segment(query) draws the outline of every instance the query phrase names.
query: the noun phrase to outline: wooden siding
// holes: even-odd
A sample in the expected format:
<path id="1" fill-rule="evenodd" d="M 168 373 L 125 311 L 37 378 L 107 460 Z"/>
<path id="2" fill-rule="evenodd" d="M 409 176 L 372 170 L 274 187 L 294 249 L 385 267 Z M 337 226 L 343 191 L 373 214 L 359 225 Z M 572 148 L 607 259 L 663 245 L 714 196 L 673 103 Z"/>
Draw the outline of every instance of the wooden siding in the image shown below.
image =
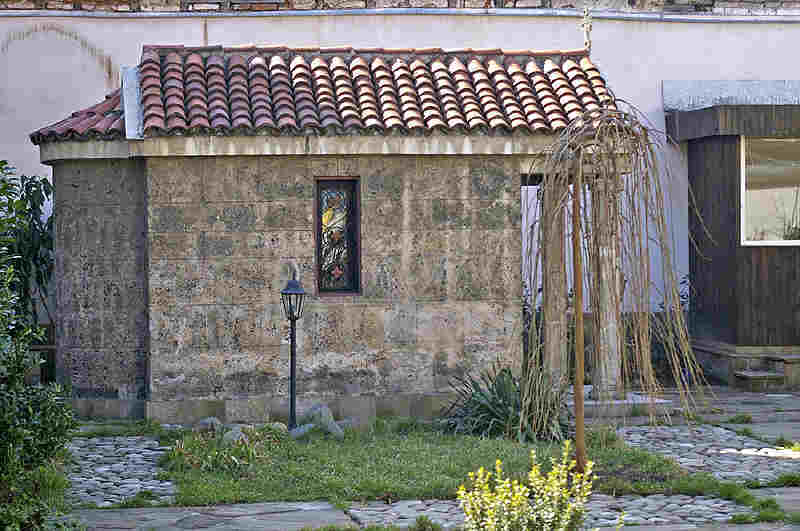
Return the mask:
<path id="1" fill-rule="evenodd" d="M 800 105 L 721 105 L 703 109 L 668 113 L 666 118 L 667 132 L 676 142 L 712 136 L 740 135 L 762 137 L 800 137 Z"/>
<path id="2" fill-rule="evenodd" d="M 734 136 L 721 136 L 688 141 L 688 174 L 691 193 L 690 198 L 689 227 L 691 236 L 690 245 L 690 277 L 695 294 L 694 303 L 696 311 L 693 327 L 694 337 L 734 343 L 736 339 L 737 311 L 736 285 L 736 250 L 739 240 L 738 222 L 739 210 L 739 139 Z"/>
<path id="3" fill-rule="evenodd" d="M 690 204 L 690 232 L 695 244 L 690 243 L 690 273 L 695 293 L 695 314 L 693 332 L 696 339 L 712 340 L 746 346 L 779 346 L 800 345 L 800 247 L 782 246 L 740 246 L 740 145 L 738 136 L 712 136 L 688 141 L 689 182 L 697 210 Z"/>
<path id="4" fill-rule="evenodd" d="M 748 246 L 738 248 L 737 257 L 738 270 L 736 286 L 739 311 L 737 326 L 737 345 L 762 346 L 768 345 L 779 346 L 800 345 L 800 251 L 800 247 L 778 246 L 764 246 L 754 247 Z"/>

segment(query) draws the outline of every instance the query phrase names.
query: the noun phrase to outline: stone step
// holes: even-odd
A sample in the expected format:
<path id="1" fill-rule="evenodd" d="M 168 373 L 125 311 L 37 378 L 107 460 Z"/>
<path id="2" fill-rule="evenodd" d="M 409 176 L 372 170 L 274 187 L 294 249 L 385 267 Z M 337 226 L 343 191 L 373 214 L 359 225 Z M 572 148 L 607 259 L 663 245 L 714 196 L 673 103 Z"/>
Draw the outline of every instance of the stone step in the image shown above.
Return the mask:
<path id="1" fill-rule="evenodd" d="M 736 387 L 744 388 L 750 391 L 764 391 L 783 388 L 785 385 L 785 378 L 783 373 L 770 371 L 748 370 L 734 371 L 735 383 Z"/>

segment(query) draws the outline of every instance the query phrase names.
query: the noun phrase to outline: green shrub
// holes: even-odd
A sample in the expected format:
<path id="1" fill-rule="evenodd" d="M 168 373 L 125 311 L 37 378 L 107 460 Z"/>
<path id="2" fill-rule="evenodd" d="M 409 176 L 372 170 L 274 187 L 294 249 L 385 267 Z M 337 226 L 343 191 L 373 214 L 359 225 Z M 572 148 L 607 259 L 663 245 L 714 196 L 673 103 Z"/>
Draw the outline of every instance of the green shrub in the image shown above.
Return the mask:
<path id="1" fill-rule="evenodd" d="M 69 432 L 77 425 L 72 411 L 68 404 L 64 403 L 61 388 L 55 384 L 44 386 L 25 386 L 24 376 L 37 361 L 30 351 L 31 341 L 37 337 L 37 331 L 28 320 L 28 316 L 20 315 L 17 310 L 18 295 L 11 289 L 15 276 L 13 266 L 0 267 L 0 473 L 7 473 L 19 465 L 27 469 L 34 468 L 43 464 L 63 448 L 69 437 Z"/>
<path id="2" fill-rule="evenodd" d="M 512 437 L 520 424 L 521 396 L 519 382 L 510 369 L 496 365 L 481 373 L 478 378 L 468 375 L 454 379 L 452 386 L 458 395 L 445 411 L 442 422 L 445 429 L 454 433 L 495 437 L 499 436 Z"/>
<path id="3" fill-rule="evenodd" d="M 7 471 L 10 467 L 8 455 L 15 454 L 19 456 L 21 465 L 26 468 L 36 467 L 46 462 L 60 451 L 68 440 L 70 431 L 76 427 L 73 411 L 64 401 L 61 389 L 56 385 L 8 388 L 0 384 L 0 470 Z"/>
<path id="4" fill-rule="evenodd" d="M 567 433 L 566 386 L 554 386 L 543 370 L 532 372 L 526 383 L 528 389 L 523 389 L 517 376 L 508 368 L 496 364 L 476 377 L 469 375 L 455 379 L 450 383 L 457 396 L 443 412 L 441 422 L 445 430 L 453 433 L 494 437 L 505 437 L 522 441 L 545 440 L 562 440 Z M 523 418 L 523 405 L 525 411 L 529 411 L 532 418 Z"/>
<path id="5" fill-rule="evenodd" d="M 32 322 L 38 323 L 37 301 L 53 321 L 47 303 L 48 286 L 54 267 L 53 216 L 44 216 L 44 208 L 52 194 L 52 187 L 48 179 L 43 177 L 21 175 L 17 176 L 14 169 L 4 160 L 0 160 L 0 255 L 4 261 L 13 265 L 16 271 L 16 277 L 12 282 L 12 289 L 18 295 L 17 308 L 20 315 L 30 314 Z"/>
<path id="6" fill-rule="evenodd" d="M 46 517 L 55 509 L 60 509 L 68 483 L 58 465 L 52 462 L 30 469 L 23 468 L 17 461 L 10 470 L 0 475 L 0 528 L 9 531 L 35 529 L 43 527 Z"/>
<path id="7" fill-rule="evenodd" d="M 26 386 L 24 382 L 25 374 L 37 363 L 29 349 L 31 341 L 38 336 L 27 315 L 18 314 L 18 297 L 12 288 L 15 270 L 10 266 L 0 267 L 0 521 L 3 529 L 35 529 L 41 527 L 46 516 L 53 508 L 53 504 L 45 493 L 53 490 L 54 475 L 59 478 L 60 474 L 49 468 L 51 461 L 63 448 L 76 424 L 72 410 L 63 400 L 62 391 L 57 385 L 37 386 Z"/>
<path id="8" fill-rule="evenodd" d="M 510 531 L 543 531 L 571 529 L 578 529 L 582 521 L 586 503 L 592 487 L 592 462 L 588 462 L 584 474 L 574 472 L 576 462 L 569 459 L 569 441 L 565 441 L 561 461 L 553 460 L 551 471 L 544 476 L 537 462 L 535 451 L 531 451 L 532 466 L 526 485 L 504 476 L 501 460 L 497 460 L 494 475 L 481 467 L 477 472 L 468 474 L 472 484 L 470 490 L 462 485 L 458 492 L 458 498 L 465 515 L 465 531 L 479 531 L 487 529 L 502 529 Z"/>

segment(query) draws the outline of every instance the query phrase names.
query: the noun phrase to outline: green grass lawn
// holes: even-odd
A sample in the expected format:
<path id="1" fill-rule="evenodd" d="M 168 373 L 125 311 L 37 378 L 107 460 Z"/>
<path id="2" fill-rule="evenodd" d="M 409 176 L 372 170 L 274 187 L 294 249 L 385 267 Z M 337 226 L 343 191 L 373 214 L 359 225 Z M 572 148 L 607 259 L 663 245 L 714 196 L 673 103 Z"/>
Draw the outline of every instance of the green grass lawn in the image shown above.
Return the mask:
<path id="1" fill-rule="evenodd" d="M 271 432 L 264 441 L 231 450 L 222 449 L 217 438 L 195 434 L 187 435 L 179 447 L 163 458 L 166 474 L 178 487 L 177 504 L 193 505 L 265 501 L 294 501 L 327 500 L 340 504 L 349 501 L 382 499 L 387 500 L 440 498 L 453 499 L 469 473 L 481 467 L 492 468 L 496 459 L 502 460 L 506 471 L 513 478 L 524 479 L 531 468 L 530 453 L 534 448 L 544 469 L 549 471 L 550 457 L 560 455 L 562 445 L 553 443 L 525 444 L 508 440 L 446 434 L 427 427 L 402 422 L 381 421 L 366 431 L 347 430 L 344 440 L 338 441 L 319 433 L 313 434 L 305 440 L 295 441 Z M 612 432 L 600 432 L 589 436 L 589 453 L 598 477 L 595 490 L 617 494 L 636 492 L 663 492 L 685 474 L 673 461 L 625 446 Z"/>
<path id="2" fill-rule="evenodd" d="M 454 498 L 458 487 L 470 472 L 481 466 L 493 467 L 495 459 L 501 459 L 519 477 L 528 474 L 531 445 L 517 444 L 505 440 L 446 435 L 431 430 L 381 431 L 375 429 L 364 432 L 348 430 L 342 442 L 317 433 L 305 441 L 282 440 L 272 446 L 252 465 L 236 471 L 212 464 L 217 450 L 217 441 L 192 435 L 184 439 L 186 447 L 197 455 L 203 455 L 204 463 L 188 466 L 186 458 L 169 456 L 168 474 L 178 487 L 177 503 L 190 505 L 264 501 L 298 501 L 328 499 L 335 502 L 374 499 Z M 541 445 L 539 451 L 549 456 L 552 450 L 551 445 Z"/>

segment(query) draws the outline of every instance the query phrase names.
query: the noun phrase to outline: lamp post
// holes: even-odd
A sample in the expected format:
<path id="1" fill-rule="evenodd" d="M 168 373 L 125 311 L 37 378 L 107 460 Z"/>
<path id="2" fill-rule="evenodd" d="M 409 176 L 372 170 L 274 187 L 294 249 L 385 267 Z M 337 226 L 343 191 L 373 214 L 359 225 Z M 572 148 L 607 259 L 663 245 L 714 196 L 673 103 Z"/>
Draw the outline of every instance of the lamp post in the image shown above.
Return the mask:
<path id="1" fill-rule="evenodd" d="M 281 292 L 281 297 L 284 313 L 286 317 L 290 322 L 290 334 L 291 338 L 290 355 L 290 410 L 288 427 L 290 430 L 296 428 L 296 321 L 302 316 L 303 306 L 303 301 L 305 293 L 301 285 L 296 279 L 296 272 Z"/>

